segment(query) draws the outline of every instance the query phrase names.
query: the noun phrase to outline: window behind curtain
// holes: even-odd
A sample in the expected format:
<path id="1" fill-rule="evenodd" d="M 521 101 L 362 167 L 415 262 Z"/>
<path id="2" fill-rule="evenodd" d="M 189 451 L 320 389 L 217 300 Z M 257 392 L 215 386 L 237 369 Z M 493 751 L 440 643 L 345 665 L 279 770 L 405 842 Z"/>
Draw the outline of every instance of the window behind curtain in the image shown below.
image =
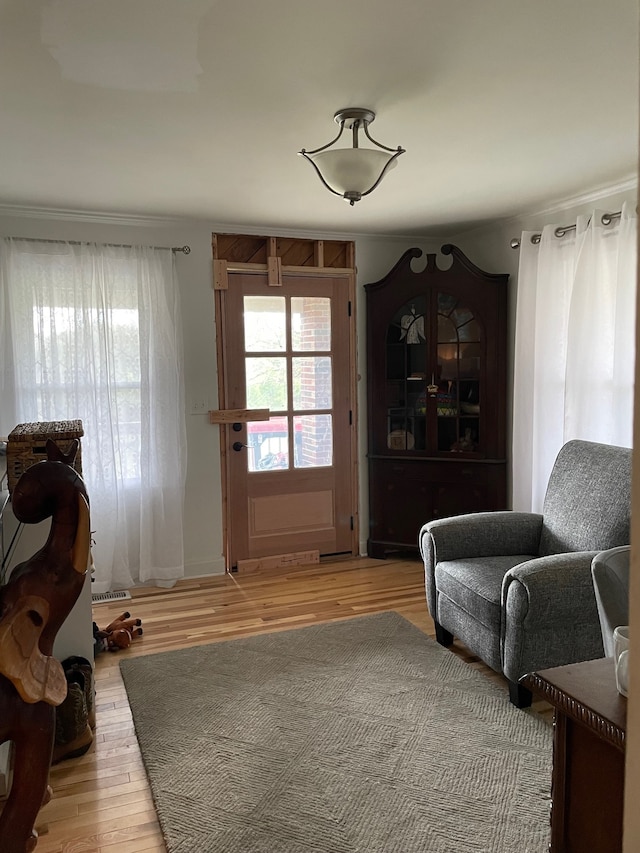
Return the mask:
<path id="1" fill-rule="evenodd" d="M 38 421 L 64 419 L 69 411 L 69 398 L 75 399 L 79 406 L 88 405 L 92 399 L 97 400 L 96 386 L 102 383 L 111 400 L 119 439 L 113 448 L 117 467 L 123 480 L 140 480 L 141 416 L 141 343 L 135 263 L 127 260 L 117 261 L 109 299 L 101 295 L 100 305 L 76 304 L 74 288 L 67 287 L 66 278 L 72 271 L 64 268 L 74 260 L 67 258 L 63 264 L 56 264 L 55 274 L 49 286 L 33 293 L 33 374 L 27 366 L 25 373 L 27 379 L 19 390 L 19 396 Z M 29 254 L 23 258 L 26 274 L 31 275 L 42 260 Z M 104 344 L 89 348 L 84 342 L 87 330 L 91 340 L 103 338 Z M 89 365 L 88 355 L 91 350 L 92 370 L 85 370 Z"/>
<path id="2" fill-rule="evenodd" d="M 48 243 L 8 240 L 3 245 L 2 302 L 9 342 L 3 346 L 4 380 L 8 401 L 14 396 L 13 424 L 5 425 L 6 414 L 2 411 L 3 431 L 18 422 L 81 419 L 84 426 L 83 471 L 92 503 L 92 525 L 96 530 L 95 559 L 99 584 L 93 587 L 119 588 L 139 581 L 170 580 L 182 575 L 182 515 L 185 457 L 184 418 L 179 304 L 171 250 Z"/>
<path id="3" fill-rule="evenodd" d="M 633 424 L 637 239 L 637 218 L 631 206 L 624 204 L 619 218 L 603 217 L 606 211 L 594 210 L 590 216 L 578 216 L 575 229 L 561 237 L 555 235 L 560 223 L 545 226 L 539 242 L 531 242 L 532 232 L 522 233 L 517 288 L 514 377 L 513 460 L 513 509 L 541 512 L 549 476 L 561 446 L 572 438 L 624 446 L 632 446 Z"/>

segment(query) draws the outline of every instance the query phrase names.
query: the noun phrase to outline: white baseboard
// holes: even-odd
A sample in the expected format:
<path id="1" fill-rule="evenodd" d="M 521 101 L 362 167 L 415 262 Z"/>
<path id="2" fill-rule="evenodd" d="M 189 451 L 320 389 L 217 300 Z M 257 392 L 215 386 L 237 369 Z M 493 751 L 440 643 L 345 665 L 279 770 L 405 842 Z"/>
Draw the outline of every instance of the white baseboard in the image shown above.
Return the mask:
<path id="1" fill-rule="evenodd" d="M 225 575 L 225 562 L 223 556 L 215 560 L 196 562 L 185 564 L 185 578 L 192 578 L 205 577 L 213 575 Z"/>

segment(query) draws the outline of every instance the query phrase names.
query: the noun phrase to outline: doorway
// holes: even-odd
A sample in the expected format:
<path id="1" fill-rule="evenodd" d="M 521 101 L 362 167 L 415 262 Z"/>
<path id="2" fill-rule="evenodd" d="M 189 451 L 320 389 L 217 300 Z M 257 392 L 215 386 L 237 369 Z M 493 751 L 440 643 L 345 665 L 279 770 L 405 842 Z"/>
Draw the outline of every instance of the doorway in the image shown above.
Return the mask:
<path id="1" fill-rule="evenodd" d="M 355 405 L 355 354 L 354 279 L 352 243 L 330 244 L 334 266 L 326 266 L 325 245 L 319 241 L 213 235 L 218 349 L 221 445 L 226 569 L 246 571 L 252 567 L 304 565 L 328 556 L 357 554 L 357 451 Z M 246 252 L 249 239 L 251 260 L 237 261 L 238 239 Z M 261 264 L 260 249 L 268 253 Z"/>

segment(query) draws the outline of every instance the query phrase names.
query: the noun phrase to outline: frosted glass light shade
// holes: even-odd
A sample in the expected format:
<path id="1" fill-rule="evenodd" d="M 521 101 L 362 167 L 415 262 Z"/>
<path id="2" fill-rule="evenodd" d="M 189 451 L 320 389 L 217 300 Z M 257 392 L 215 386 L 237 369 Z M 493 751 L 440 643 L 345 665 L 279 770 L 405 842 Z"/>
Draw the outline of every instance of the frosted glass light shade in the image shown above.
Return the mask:
<path id="1" fill-rule="evenodd" d="M 394 156 L 383 151 L 363 148 L 343 148 L 323 151 L 311 156 L 325 181 L 333 191 L 343 195 L 347 193 L 354 193 L 363 194 L 372 188 L 380 176 L 388 161 Z M 395 158 L 388 168 L 393 169 L 396 164 Z"/>
<path id="2" fill-rule="evenodd" d="M 369 132 L 368 127 L 375 118 L 375 112 L 367 108 L 351 107 L 336 111 L 333 120 L 341 126 L 338 135 L 330 142 L 309 152 L 303 148 L 298 154 L 309 160 L 324 186 L 331 192 L 344 198 L 352 206 L 375 189 L 387 171 L 394 167 L 396 159 L 406 151 L 399 146 L 395 150 L 383 145 L 373 138 Z M 334 148 L 346 127 L 352 132 L 352 148 Z M 358 135 L 362 131 L 374 148 L 360 148 L 358 140 Z"/>

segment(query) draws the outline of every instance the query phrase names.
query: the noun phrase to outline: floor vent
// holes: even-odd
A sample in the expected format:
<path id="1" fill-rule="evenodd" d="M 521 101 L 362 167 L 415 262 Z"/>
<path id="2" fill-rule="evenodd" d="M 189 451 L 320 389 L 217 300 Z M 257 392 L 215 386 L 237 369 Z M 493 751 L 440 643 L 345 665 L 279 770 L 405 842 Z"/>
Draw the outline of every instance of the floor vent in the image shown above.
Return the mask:
<path id="1" fill-rule="evenodd" d="M 97 593 L 92 594 L 92 604 L 96 604 L 131 599 L 131 594 L 127 591 L 111 591 L 113 592 Z"/>

